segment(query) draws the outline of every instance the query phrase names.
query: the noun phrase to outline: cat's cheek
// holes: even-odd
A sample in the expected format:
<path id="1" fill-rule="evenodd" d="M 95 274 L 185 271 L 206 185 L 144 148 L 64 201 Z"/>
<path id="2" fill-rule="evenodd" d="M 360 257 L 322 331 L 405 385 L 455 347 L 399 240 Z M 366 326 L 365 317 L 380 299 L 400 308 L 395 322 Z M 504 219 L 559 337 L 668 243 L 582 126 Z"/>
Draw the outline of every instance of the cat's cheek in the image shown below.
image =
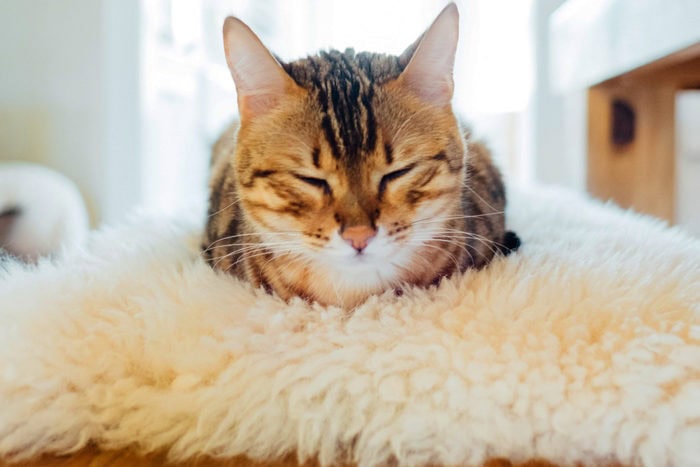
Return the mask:
<path id="1" fill-rule="evenodd" d="M 426 219 L 448 215 L 454 211 L 459 205 L 459 196 L 441 196 L 436 198 L 432 198 L 427 196 L 421 201 L 416 203 L 414 207 L 414 211 L 416 219 Z"/>
<path id="2" fill-rule="evenodd" d="M 280 197 L 273 192 L 262 187 L 250 190 L 242 191 L 241 196 L 241 200 L 243 205 L 247 211 L 260 210 L 282 210 L 287 203 L 287 201 Z"/>
<path id="3" fill-rule="evenodd" d="M 380 206 L 379 210 L 380 214 L 376 220 L 377 225 L 384 226 L 387 231 L 392 231 L 397 227 L 409 223 L 413 216 L 414 211 L 413 207 L 401 202 L 390 202 L 393 200 L 389 199 Z"/>

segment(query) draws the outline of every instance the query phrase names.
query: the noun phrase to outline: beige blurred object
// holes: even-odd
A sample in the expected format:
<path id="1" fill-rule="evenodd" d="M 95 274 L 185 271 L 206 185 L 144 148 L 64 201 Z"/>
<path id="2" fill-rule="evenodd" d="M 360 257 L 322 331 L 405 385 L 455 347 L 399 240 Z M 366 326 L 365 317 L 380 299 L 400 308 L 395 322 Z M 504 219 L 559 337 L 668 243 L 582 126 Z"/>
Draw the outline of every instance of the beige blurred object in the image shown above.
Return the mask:
<path id="1" fill-rule="evenodd" d="M 66 177 L 48 168 L 35 164 L 14 162 L 0 164 L 0 249 L 20 258 L 30 260 L 57 252 L 63 247 L 82 241 L 88 230 L 88 216 L 84 201 L 74 183 Z"/>

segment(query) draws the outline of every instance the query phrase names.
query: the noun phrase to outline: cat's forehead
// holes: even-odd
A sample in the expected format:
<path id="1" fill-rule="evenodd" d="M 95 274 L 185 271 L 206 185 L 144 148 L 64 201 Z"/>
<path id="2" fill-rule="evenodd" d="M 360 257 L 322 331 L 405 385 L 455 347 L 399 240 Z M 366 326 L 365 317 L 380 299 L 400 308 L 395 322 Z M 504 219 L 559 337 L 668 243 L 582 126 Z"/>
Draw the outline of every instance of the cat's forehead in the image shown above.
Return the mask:
<path id="1" fill-rule="evenodd" d="M 374 98 L 378 86 L 399 76 L 405 65 L 398 57 L 365 52 L 357 54 L 350 48 L 342 52 L 335 50 L 325 51 L 313 56 L 283 65 L 288 74 L 316 100 L 321 113 L 321 127 L 333 155 L 338 159 L 355 160 L 362 155 L 373 152 L 376 148 L 378 139 L 377 119 Z"/>
<path id="2" fill-rule="evenodd" d="M 301 86 L 310 89 L 316 87 L 325 80 L 329 80 L 341 83 L 361 79 L 366 79 L 376 84 L 380 84 L 389 80 L 397 78 L 406 65 L 406 60 L 396 56 L 369 52 L 356 53 L 351 47 L 342 52 L 334 49 L 319 52 L 319 54 L 282 64 L 287 73 Z"/>

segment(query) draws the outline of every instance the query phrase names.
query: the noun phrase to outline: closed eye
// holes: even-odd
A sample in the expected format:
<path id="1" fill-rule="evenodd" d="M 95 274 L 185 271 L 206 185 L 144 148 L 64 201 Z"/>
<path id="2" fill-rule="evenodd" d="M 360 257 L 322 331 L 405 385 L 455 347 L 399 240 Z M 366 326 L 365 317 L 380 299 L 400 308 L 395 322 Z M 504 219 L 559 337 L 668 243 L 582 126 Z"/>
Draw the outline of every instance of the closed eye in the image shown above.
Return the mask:
<path id="1" fill-rule="evenodd" d="M 389 173 L 383 176 L 380 181 L 379 188 L 378 197 L 381 199 L 387 187 L 388 183 L 401 177 L 409 172 L 414 168 L 414 164 L 411 164 L 403 168 Z"/>
<path id="2" fill-rule="evenodd" d="M 321 189 L 323 190 L 325 194 L 331 194 L 331 189 L 327 181 L 323 179 L 311 177 L 302 176 L 300 175 L 294 174 L 295 177 L 305 183 Z"/>

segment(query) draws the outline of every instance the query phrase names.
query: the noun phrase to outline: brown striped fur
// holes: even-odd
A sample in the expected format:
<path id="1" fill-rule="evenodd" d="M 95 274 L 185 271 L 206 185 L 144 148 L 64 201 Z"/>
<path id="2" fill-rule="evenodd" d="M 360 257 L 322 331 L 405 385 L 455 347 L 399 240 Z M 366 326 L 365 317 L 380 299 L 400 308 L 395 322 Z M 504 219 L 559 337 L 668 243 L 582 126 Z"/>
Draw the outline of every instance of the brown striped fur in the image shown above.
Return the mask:
<path id="1" fill-rule="evenodd" d="M 404 72 L 420 44 L 421 38 L 400 56 L 333 50 L 282 65 L 285 75 L 284 95 L 256 102 L 255 111 L 242 111 L 245 100 L 239 85 L 242 120 L 228 129 L 214 146 L 208 219 L 203 244 L 204 255 L 213 266 L 287 298 L 298 296 L 326 304 L 353 307 L 370 295 L 408 284 L 426 286 L 454 273 L 486 265 L 497 254 L 518 246 L 517 236 L 505 231 L 505 192 L 501 177 L 484 146 L 471 141 L 461 128 L 448 102 L 437 105 L 419 94 Z M 364 252 L 345 251 L 339 235 L 349 226 L 368 226 L 378 233 Z"/>

